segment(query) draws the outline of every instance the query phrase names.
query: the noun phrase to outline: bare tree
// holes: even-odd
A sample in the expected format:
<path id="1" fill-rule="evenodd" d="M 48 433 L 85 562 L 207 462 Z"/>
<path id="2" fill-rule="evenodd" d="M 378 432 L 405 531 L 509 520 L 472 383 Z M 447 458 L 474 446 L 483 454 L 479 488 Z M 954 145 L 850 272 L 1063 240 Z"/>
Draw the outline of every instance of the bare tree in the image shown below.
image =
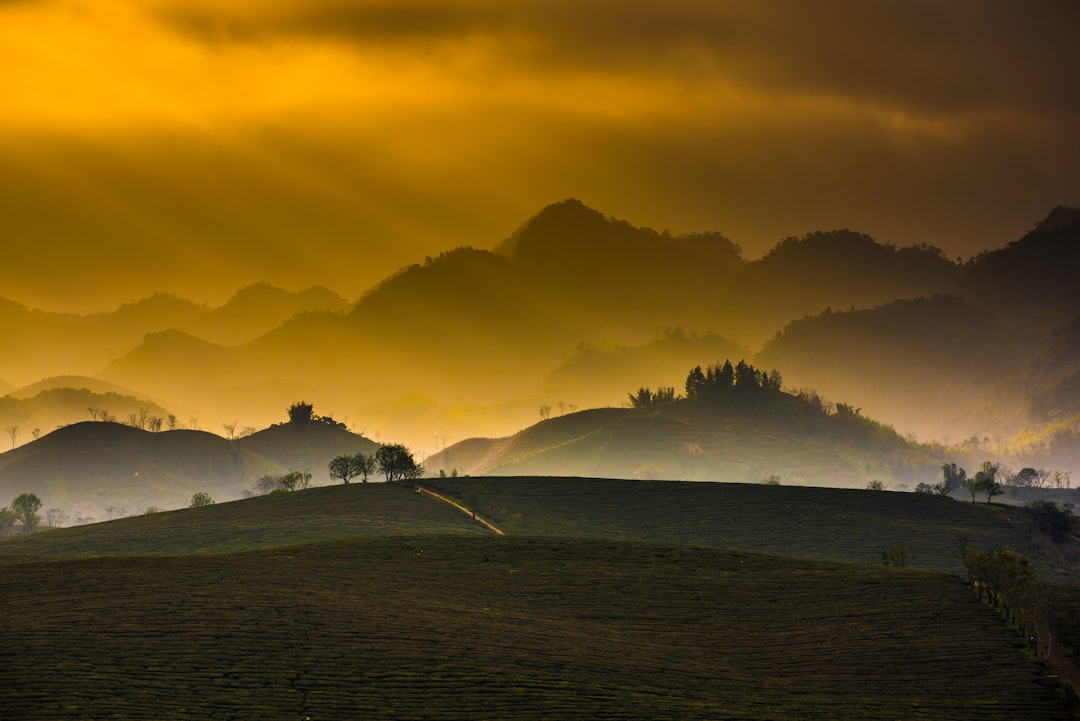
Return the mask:
<path id="1" fill-rule="evenodd" d="M 237 425 L 237 421 L 232 421 L 234 422 L 222 424 L 225 430 L 227 439 L 231 441 L 234 439 Z"/>
<path id="2" fill-rule="evenodd" d="M 59 507 L 54 507 L 46 510 L 44 514 L 45 525 L 49 527 L 58 528 L 67 524 L 70 520 L 70 516 Z"/>
<path id="3" fill-rule="evenodd" d="M 20 429 L 18 425 L 12 425 L 8 426 L 6 430 L 12 442 L 12 448 L 16 447 L 15 446 L 17 436 L 19 435 Z"/>
<path id="4" fill-rule="evenodd" d="M 41 433 L 41 432 L 40 428 L 34 428 L 31 432 L 32 437 L 36 440 L 40 437 Z"/>

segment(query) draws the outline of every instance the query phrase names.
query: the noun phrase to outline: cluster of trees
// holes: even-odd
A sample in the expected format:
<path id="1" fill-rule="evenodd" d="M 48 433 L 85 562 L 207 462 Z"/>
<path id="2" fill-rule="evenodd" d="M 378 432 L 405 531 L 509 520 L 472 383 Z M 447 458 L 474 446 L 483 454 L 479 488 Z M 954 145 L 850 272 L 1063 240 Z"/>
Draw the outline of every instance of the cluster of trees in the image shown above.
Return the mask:
<path id="1" fill-rule="evenodd" d="M 310 423 L 321 423 L 339 428 L 343 430 L 347 430 L 346 424 L 338 421 L 330 416 L 317 416 L 314 412 L 313 404 L 303 401 L 299 401 L 289 406 L 287 410 L 289 423 L 295 425 L 302 425 Z"/>
<path id="2" fill-rule="evenodd" d="M 371 457 L 361 453 L 340 455 L 329 462 L 329 471 L 331 479 L 340 479 L 347 485 L 351 479 L 359 476 L 365 484 L 369 475 L 377 471 L 383 474 L 387 482 L 399 480 L 411 480 L 421 477 L 424 471 L 422 466 L 415 459 L 412 453 L 406 446 L 399 444 L 388 444 L 380 447 Z"/>
<path id="3" fill-rule="evenodd" d="M 916 492 L 948 496 L 955 491 L 962 489 L 966 490 L 971 496 L 971 501 L 974 503 L 978 494 L 985 494 L 988 504 L 994 496 L 999 495 L 1003 492 L 1002 484 L 998 480 L 1002 466 L 985 460 L 978 472 L 973 476 L 968 476 L 966 470 L 951 462 L 943 464 L 942 469 L 943 479 L 936 484 L 920 483 L 916 486 Z"/>
<path id="4" fill-rule="evenodd" d="M 312 473 L 305 471 L 291 470 L 284 474 L 269 474 L 259 477 L 254 483 L 251 488 L 244 491 L 242 495 L 247 498 L 278 492 L 291 492 L 297 490 L 301 490 L 311 487 Z"/>
<path id="5" fill-rule="evenodd" d="M 979 551 L 964 544 L 960 559 L 968 576 L 968 580 L 979 594 L 982 600 L 998 609 L 1031 640 L 1035 652 L 1045 660 L 1050 658 L 1054 635 L 1054 612 L 1051 592 L 1048 585 L 1038 580 L 1033 565 L 1026 557 L 1009 549 Z"/>
<path id="6" fill-rule="evenodd" d="M 985 494 L 988 504 L 994 496 L 1004 494 L 1005 487 L 1024 488 L 1045 488 L 1049 487 L 1068 488 L 1071 483 L 1071 473 L 1026 467 L 1014 473 L 1005 464 L 986 461 L 974 476 L 968 476 L 967 472 L 955 463 L 947 463 L 942 466 L 942 480 L 933 484 L 923 482 L 917 485 L 916 492 L 950 496 L 954 491 L 965 490 L 970 494 L 973 503 L 979 494 Z"/>
<path id="7" fill-rule="evenodd" d="M 0 508 L 0 536 L 7 535 L 13 532 L 16 524 L 21 522 L 23 534 L 36 530 L 40 522 L 39 511 L 42 503 L 39 497 L 32 493 L 22 493 L 14 499 L 9 507 Z"/>
<path id="8" fill-rule="evenodd" d="M 648 387 L 640 387 L 636 393 L 628 394 L 631 407 L 638 408 L 673 402 L 685 398 L 691 402 L 716 403 L 735 398 L 757 397 L 764 392 L 780 392 L 782 387 L 782 378 L 777 369 L 767 372 L 755 368 L 743 360 L 733 365 L 729 359 L 722 364 L 718 363 L 703 367 L 698 365 L 689 372 L 685 382 L 685 396 L 677 395 L 674 387 L 660 387 L 654 392 Z"/>

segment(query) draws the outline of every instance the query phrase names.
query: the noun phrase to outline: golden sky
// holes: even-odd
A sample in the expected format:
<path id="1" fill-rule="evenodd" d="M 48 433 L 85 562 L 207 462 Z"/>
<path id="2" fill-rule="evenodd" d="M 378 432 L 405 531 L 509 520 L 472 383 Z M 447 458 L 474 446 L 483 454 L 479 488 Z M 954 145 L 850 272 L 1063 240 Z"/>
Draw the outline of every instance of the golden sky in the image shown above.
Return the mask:
<path id="1" fill-rule="evenodd" d="M 756 258 L 783 236 L 848 226 L 900 245 L 929 241 L 963 257 L 1014 240 L 1056 204 L 1080 202 L 1080 4 L 1073 0 L 880 0 L 653 0 L 0 0 L 0 296 L 49 309 L 105 308 L 158 289 L 217 304 L 241 286 L 264 279 L 294 289 L 320 282 L 351 298 L 398 267 L 461 244 L 491 247 L 544 205 L 571 196 L 632 223 L 680 232 L 719 229 Z"/>

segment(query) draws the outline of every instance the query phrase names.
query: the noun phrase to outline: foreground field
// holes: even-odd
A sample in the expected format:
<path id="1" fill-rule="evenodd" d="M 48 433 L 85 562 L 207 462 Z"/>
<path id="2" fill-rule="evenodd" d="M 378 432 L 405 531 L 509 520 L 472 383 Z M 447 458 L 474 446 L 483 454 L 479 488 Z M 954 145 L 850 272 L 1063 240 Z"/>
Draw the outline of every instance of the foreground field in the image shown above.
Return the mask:
<path id="1" fill-rule="evenodd" d="M 1016 636 L 960 582 L 943 574 L 686 547 L 592 540 L 459 536 L 359 539 L 225 555 L 75 559 L 8 558 L 0 561 L 1 709 L 12 719 L 297 719 L 392 718 L 727 719 L 1066 719 L 1057 688 L 1025 654 Z"/>

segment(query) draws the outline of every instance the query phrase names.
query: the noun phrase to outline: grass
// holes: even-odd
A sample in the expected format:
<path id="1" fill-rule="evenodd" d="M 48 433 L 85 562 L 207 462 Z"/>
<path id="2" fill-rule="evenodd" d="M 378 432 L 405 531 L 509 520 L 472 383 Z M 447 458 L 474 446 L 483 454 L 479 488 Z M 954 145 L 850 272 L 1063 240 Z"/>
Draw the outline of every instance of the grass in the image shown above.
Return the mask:
<path id="1" fill-rule="evenodd" d="M 980 504 L 922 494 L 878 492 L 864 490 L 689 482 L 648 482 L 602 479 L 560 478 L 469 478 L 432 479 L 426 482 L 497 524 L 509 534 L 625 539 L 760 551 L 784 555 L 879 564 L 883 549 L 894 544 L 908 547 L 914 553 L 913 565 L 939 571 L 960 573 L 956 541 L 961 534 L 976 548 L 1012 548 L 1034 559 L 1046 580 L 1077 580 L 1027 537 L 1028 512 L 1014 507 Z"/>
<path id="2" fill-rule="evenodd" d="M 679 719 L 1066 719 L 1057 689 L 1025 655 L 1015 635 L 960 582 L 943 574 L 797 559 L 714 549 L 582 539 L 416 536 L 407 538 L 365 538 L 225 555 L 75 559 L 6 559 L 0 563 L 0 627 L 6 652 L 0 658 L 0 705 L 6 718 L 233 719 L 447 718 Z"/>
<path id="3" fill-rule="evenodd" d="M 215 554 L 289 546 L 329 540 L 374 536 L 418 534 L 486 534 L 490 533 L 453 508 L 395 484 L 372 483 L 333 486 L 288 493 L 281 493 L 195 509 L 161 512 L 84 526 L 54 530 L 0 540 L 0 555 L 74 557 L 87 558 L 115 555 L 166 555 Z"/>
<path id="4" fill-rule="evenodd" d="M 0 719 L 123 719 L 590 719 L 1067 719 L 1063 687 L 1029 656 L 1021 638 L 957 578 L 936 570 L 886 568 L 879 565 L 881 543 L 906 538 L 931 569 L 951 563 L 950 542 L 961 531 L 978 543 L 1015 546 L 1025 540 L 1016 510 L 906 494 L 786 487 L 546 478 L 457 478 L 430 483 L 503 522 L 511 536 L 496 537 L 444 503 L 395 484 L 340 485 L 0 540 Z M 1076 604 L 1075 586 L 1058 586 L 1061 606 Z"/>

